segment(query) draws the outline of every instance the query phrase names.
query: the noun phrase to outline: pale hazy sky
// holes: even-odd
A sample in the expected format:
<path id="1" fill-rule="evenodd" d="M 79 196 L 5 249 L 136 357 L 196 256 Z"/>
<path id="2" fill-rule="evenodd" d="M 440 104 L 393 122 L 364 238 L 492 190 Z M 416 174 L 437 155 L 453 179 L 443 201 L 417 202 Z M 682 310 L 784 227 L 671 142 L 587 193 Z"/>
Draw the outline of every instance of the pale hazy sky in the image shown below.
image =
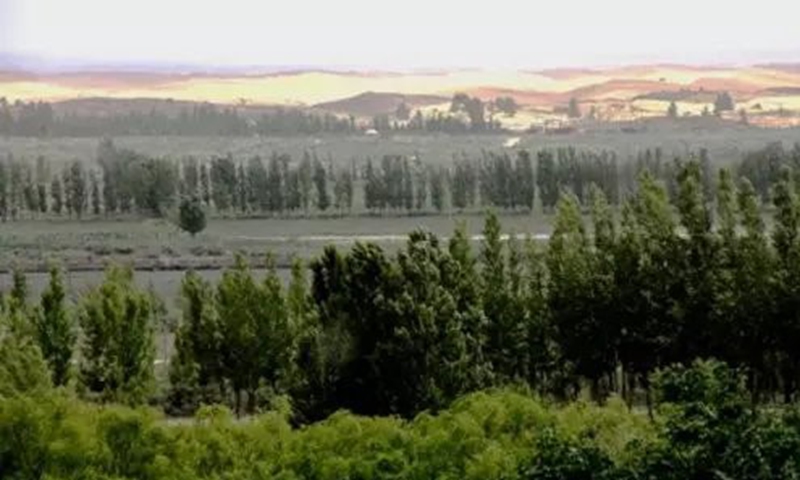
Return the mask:
<path id="1" fill-rule="evenodd" d="M 676 0 L 655 2 L 646 0 L 406 0 L 389 2 L 376 0 L 0 0 L 0 52 L 92 63 L 173 62 L 214 65 L 314 65 L 334 67 L 410 68 L 465 67 L 513 68 L 650 62 L 694 62 L 745 63 L 757 61 L 792 61 L 800 51 L 800 6 L 797 0 Z"/>

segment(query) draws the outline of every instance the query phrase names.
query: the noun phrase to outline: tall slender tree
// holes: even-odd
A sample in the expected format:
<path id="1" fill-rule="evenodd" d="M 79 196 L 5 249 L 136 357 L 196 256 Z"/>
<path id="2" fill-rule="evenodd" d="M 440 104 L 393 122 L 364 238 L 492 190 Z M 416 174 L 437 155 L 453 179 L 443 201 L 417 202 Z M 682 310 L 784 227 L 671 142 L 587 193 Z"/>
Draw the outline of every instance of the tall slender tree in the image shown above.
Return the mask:
<path id="1" fill-rule="evenodd" d="M 42 294 L 40 306 L 35 317 L 35 325 L 37 342 L 44 358 L 48 364 L 53 386 L 63 386 L 67 384 L 71 376 L 73 353 L 76 345 L 77 335 L 73 319 L 66 307 L 66 295 L 61 270 L 56 266 L 50 268 L 50 278 L 48 286 Z"/>

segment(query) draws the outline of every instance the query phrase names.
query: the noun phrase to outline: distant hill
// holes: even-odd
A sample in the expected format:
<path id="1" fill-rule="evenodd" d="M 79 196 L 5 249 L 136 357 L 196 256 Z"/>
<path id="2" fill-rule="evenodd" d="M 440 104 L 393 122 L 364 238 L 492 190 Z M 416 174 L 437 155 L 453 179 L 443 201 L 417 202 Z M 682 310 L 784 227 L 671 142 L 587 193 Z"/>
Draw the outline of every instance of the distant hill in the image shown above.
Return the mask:
<path id="1" fill-rule="evenodd" d="M 115 71 L 113 64 L 104 71 L 78 70 L 45 71 L 21 68 L 19 59 L 6 59 L 5 67 L 0 56 L 0 97 L 15 100 L 56 102 L 57 113 L 98 114 L 157 111 L 175 114 L 208 102 L 222 108 L 234 107 L 242 114 L 256 114 L 276 108 L 311 110 L 364 118 L 393 113 L 403 101 L 413 110 L 422 110 L 425 116 L 446 103 L 457 93 L 465 93 L 489 103 L 499 97 L 513 97 L 520 106 L 514 118 L 502 118 L 503 125 L 523 130 L 531 126 L 576 121 L 567 117 L 565 109 L 571 99 L 578 99 L 582 112 L 596 120 L 617 122 L 665 116 L 671 101 L 677 102 L 682 117 L 701 115 L 720 91 L 732 94 L 737 109 L 746 111 L 750 124 L 777 125 L 787 123 L 796 112 L 800 123 L 800 68 L 794 65 L 730 66 L 711 66 L 660 64 L 587 69 L 583 68 L 521 71 L 468 69 L 425 71 L 328 70 L 316 68 L 281 69 L 240 72 L 209 69 L 199 73 L 181 73 L 163 68 Z M 763 118 L 770 112 L 780 112 L 774 119 Z"/>
<path id="2" fill-rule="evenodd" d="M 339 100 L 316 104 L 315 108 L 335 113 L 350 114 L 363 117 L 369 117 L 377 115 L 394 113 L 399 105 L 404 102 L 411 109 L 449 102 L 449 97 L 430 95 L 409 95 L 386 92 L 374 92 L 370 91 Z"/>

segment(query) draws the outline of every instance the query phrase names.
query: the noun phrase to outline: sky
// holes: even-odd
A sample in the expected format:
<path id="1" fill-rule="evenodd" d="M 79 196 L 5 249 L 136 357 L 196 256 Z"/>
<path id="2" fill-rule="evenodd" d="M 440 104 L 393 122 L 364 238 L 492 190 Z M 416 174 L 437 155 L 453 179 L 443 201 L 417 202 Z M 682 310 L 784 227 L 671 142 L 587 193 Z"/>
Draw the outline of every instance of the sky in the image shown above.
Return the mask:
<path id="1" fill-rule="evenodd" d="M 53 62 L 73 62 L 98 65 L 183 64 L 214 66 L 286 66 L 355 67 L 383 69 L 474 67 L 510 69 L 662 62 L 689 63 L 747 63 L 800 60 L 799 2 L 795 0 L 676 0 L 655 2 L 651 0 L 409 0 L 395 1 L 371 0 L 0 0 L 0 53 L 36 57 Z"/>

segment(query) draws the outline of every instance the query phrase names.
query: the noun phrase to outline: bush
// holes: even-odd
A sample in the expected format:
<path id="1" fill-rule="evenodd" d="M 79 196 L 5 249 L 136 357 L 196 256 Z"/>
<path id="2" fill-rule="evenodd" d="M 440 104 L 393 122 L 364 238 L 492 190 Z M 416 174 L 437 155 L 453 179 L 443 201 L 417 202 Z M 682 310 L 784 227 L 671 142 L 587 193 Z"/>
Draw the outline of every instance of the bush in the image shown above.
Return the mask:
<path id="1" fill-rule="evenodd" d="M 660 403 L 655 423 L 648 420 L 644 412 L 629 411 L 617 400 L 606 406 L 577 403 L 564 407 L 548 404 L 524 394 L 505 391 L 468 394 L 436 415 L 424 413 L 409 421 L 393 417 L 360 417 L 342 411 L 319 423 L 296 429 L 288 422 L 288 412 L 272 412 L 245 419 L 235 419 L 228 408 L 212 406 L 201 407 L 194 419 L 168 420 L 150 410 L 113 406 L 91 406 L 63 393 L 20 395 L 0 400 L 0 470 L 3 479 L 143 479 L 147 480 L 210 479 L 456 479 L 471 480 L 514 479 L 518 480 L 751 479 L 797 478 L 800 461 L 800 416 L 795 409 L 762 413 L 744 408 L 739 416 L 720 415 L 731 402 L 730 387 L 736 372 L 711 362 L 664 370 L 657 382 L 659 398 L 671 398 L 673 403 Z"/>

